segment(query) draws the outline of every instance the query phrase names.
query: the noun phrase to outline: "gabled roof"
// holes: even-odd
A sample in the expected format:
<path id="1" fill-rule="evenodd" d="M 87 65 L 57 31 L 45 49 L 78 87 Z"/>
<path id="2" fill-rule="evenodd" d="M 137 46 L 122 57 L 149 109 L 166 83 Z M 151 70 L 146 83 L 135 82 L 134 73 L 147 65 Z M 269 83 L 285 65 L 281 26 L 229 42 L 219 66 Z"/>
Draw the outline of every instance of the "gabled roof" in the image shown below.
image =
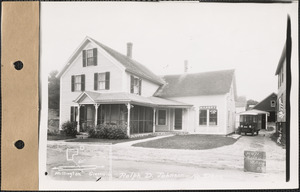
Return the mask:
<path id="1" fill-rule="evenodd" d="M 73 54 L 68 61 L 65 67 L 61 70 L 57 76 L 58 77 L 60 77 L 67 69 L 81 51 L 82 51 L 84 47 L 89 41 L 93 43 L 102 49 L 124 66 L 126 71 L 135 75 L 139 77 L 144 78 L 150 81 L 159 85 L 162 85 L 164 82 L 160 77 L 156 75 L 151 71 L 147 68 L 138 62 L 114 50 L 105 45 L 104 45 L 97 41 L 89 37 L 86 37 L 85 39 Z"/>
<path id="2" fill-rule="evenodd" d="M 278 64 L 277 67 L 275 74 L 275 75 L 279 74 L 280 71 L 284 63 L 284 61 L 286 57 L 286 44 L 285 42 L 284 48 L 283 48 L 281 56 Z"/>
<path id="3" fill-rule="evenodd" d="M 131 94 L 126 92 L 106 93 L 102 93 L 87 91 L 80 93 L 80 95 L 72 102 L 80 103 L 81 99 L 86 96 L 90 98 L 93 102 L 98 103 L 115 103 L 113 104 L 120 103 L 128 103 L 144 105 L 148 106 L 165 107 L 169 107 L 184 108 L 191 107 L 192 105 L 180 102 L 162 98 L 152 97 L 146 97 L 134 94 Z"/>
<path id="4" fill-rule="evenodd" d="M 276 107 L 271 107 L 271 100 L 274 100 L 276 103 L 277 99 L 277 94 L 273 93 L 272 93 L 260 102 L 256 104 L 253 108 L 254 109 L 266 111 L 276 111 Z"/>
<path id="5" fill-rule="evenodd" d="M 190 96 L 213 95 L 217 95 L 229 93 L 231 85 L 234 80 L 234 70 L 224 70 L 220 71 L 206 72 L 190 74 L 171 75 L 167 75 L 162 78 L 166 81 L 166 84 L 161 87 L 155 94 L 155 96 L 164 97 L 177 97 Z M 234 91 L 235 96 L 237 91 Z M 234 85 L 235 87 L 235 82 Z"/>

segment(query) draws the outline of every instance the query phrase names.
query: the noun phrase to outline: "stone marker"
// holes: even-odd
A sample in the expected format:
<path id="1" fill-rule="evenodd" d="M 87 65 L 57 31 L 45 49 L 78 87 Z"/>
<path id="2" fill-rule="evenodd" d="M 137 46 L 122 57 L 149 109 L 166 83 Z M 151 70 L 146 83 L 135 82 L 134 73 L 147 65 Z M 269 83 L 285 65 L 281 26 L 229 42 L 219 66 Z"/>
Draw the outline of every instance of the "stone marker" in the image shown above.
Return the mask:
<path id="1" fill-rule="evenodd" d="M 266 171 L 266 152 L 260 151 L 244 151 L 244 171 L 247 172 L 265 173 Z"/>

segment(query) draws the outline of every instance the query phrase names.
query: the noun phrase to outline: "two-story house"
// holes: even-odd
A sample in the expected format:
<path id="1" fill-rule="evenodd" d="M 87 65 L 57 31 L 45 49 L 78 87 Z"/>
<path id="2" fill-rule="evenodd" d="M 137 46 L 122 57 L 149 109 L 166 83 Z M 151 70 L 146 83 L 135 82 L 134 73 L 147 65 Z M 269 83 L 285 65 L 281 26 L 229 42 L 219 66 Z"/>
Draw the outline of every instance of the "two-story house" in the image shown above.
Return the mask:
<path id="1" fill-rule="evenodd" d="M 277 112 L 277 116 L 276 131 L 281 133 L 284 141 L 285 141 L 286 133 L 286 61 L 286 44 L 285 44 L 275 73 L 278 77 L 278 85 L 277 102 L 277 106 L 276 110 Z"/>
<path id="2" fill-rule="evenodd" d="M 127 55 L 124 55 L 108 47 L 89 37 L 86 37 L 69 59 L 67 63 L 61 71 L 57 75 L 60 79 L 60 127 L 64 122 L 69 121 L 77 122 L 77 131 L 84 132 L 90 127 L 100 124 L 126 124 L 128 135 L 161 131 L 178 131 L 202 133 L 217 134 L 227 134 L 234 131 L 235 94 L 236 96 L 234 70 L 229 70 L 205 73 L 191 74 L 175 75 L 160 77 L 156 75 L 143 65 L 132 59 L 132 43 L 127 43 Z"/>

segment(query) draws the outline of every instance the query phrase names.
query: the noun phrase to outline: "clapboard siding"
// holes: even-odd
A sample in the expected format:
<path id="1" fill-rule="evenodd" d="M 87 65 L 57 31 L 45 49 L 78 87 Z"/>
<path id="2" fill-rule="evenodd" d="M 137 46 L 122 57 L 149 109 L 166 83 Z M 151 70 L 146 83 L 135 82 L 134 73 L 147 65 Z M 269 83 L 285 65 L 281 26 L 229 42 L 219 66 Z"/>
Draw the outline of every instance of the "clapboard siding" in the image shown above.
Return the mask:
<path id="1" fill-rule="evenodd" d="M 101 73 L 110 72 L 110 86 L 109 90 L 97 90 L 97 92 L 105 93 L 110 92 L 122 92 L 125 88 L 124 89 L 125 84 L 122 83 L 125 75 L 125 70 L 121 68 L 115 64 L 98 50 L 97 59 L 97 66 L 91 66 L 83 67 L 82 62 L 82 52 L 81 52 L 67 70 L 61 77 L 60 82 L 61 82 L 60 103 L 60 126 L 64 122 L 70 120 L 70 106 L 75 105 L 73 101 L 80 95 L 81 91 L 77 92 L 71 92 L 71 79 L 72 75 L 80 75 L 85 74 L 85 91 L 94 91 L 94 73 Z M 89 43 L 84 49 L 90 49 L 95 48 Z"/>

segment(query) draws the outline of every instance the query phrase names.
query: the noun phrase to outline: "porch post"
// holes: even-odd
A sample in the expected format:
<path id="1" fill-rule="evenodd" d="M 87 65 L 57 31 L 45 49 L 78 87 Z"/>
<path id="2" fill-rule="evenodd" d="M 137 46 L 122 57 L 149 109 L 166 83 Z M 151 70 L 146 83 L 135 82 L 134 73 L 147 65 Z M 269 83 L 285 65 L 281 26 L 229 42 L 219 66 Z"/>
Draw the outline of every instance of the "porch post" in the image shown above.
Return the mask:
<path id="1" fill-rule="evenodd" d="M 153 133 L 155 133 L 155 122 L 156 114 L 155 116 L 156 112 L 156 108 L 153 108 Z"/>
<path id="2" fill-rule="evenodd" d="M 81 105 L 79 103 L 78 105 L 78 115 L 77 119 L 78 117 L 77 122 L 78 122 L 77 125 L 77 132 L 80 132 L 80 109 Z"/>
<path id="3" fill-rule="evenodd" d="M 130 134 L 130 113 L 131 105 L 129 102 L 127 105 L 128 112 L 127 123 L 127 135 L 129 138 Z"/>
<path id="4" fill-rule="evenodd" d="M 266 118 L 265 117 L 266 121 L 266 130 L 268 130 L 268 126 L 267 128 L 268 122 L 268 114 L 265 114 Z"/>
<path id="5" fill-rule="evenodd" d="M 97 120 L 98 114 L 97 116 L 99 104 L 94 104 L 95 108 L 95 128 L 97 125 Z"/>

